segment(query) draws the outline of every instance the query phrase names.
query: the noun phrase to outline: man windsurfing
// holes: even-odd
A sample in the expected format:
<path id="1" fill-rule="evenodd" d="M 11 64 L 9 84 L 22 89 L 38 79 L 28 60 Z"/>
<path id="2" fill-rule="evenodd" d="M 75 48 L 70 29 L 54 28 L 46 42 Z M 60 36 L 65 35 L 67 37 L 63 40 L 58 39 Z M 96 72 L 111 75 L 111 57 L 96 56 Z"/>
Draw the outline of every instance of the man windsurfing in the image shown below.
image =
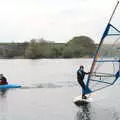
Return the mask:
<path id="1" fill-rule="evenodd" d="M 89 74 L 89 72 L 85 72 L 84 70 L 84 66 L 82 65 L 80 65 L 80 67 L 77 71 L 77 80 L 80 85 L 82 88 L 82 99 L 87 99 L 86 95 L 85 95 L 87 90 L 87 93 L 89 89 L 87 88 L 83 80 L 84 80 L 84 78 L 85 74 Z M 89 92 L 90 92 L 90 91 L 89 90 Z"/>

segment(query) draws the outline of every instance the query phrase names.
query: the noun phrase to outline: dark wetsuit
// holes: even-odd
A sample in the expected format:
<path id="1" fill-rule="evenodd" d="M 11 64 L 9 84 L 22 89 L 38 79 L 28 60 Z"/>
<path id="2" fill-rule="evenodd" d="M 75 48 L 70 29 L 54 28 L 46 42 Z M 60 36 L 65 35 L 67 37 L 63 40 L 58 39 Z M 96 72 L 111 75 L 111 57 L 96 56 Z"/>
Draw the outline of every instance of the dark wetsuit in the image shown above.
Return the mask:
<path id="1" fill-rule="evenodd" d="M 116 72 L 118 73 L 115 74 L 115 79 L 112 84 L 114 84 L 120 76 L 120 70 Z"/>
<path id="2" fill-rule="evenodd" d="M 0 85 L 3 85 L 8 84 L 7 79 L 4 77 L 3 76 L 0 80 L 1 80 Z"/>
<path id="3" fill-rule="evenodd" d="M 85 74 L 89 74 L 83 71 L 85 70 L 78 69 L 77 74 L 77 78 L 78 82 L 84 91 L 85 91 L 85 85 L 83 80 L 85 75 Z"/>
<path id="4" fill-rule="evenodd" d="M 119 77 L 120 77 L 120 71 L 118 71 L 115 75 L 116 79 Z"/>

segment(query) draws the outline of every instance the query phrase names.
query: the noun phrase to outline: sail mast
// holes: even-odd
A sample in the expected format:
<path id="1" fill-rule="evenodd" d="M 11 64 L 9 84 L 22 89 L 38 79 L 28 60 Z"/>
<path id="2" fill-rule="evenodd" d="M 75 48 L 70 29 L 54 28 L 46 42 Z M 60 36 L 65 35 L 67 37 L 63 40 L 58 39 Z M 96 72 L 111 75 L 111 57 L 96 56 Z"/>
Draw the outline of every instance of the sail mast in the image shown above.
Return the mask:
<path id="1" fill-rule="evenodd" d="M 108 33 L 110 27 L 110 23 L 116 10 L 119 3 L 119 1 L 118 1 L 115 7 L 109 20 L 105 30 L 102 36 L 98 47 L 96 51 L 96 53 L 94 57 L 90 71 L 90 73 L 88 77 L 87 84 L 85 85 L 89 86 L 89 84 L 90 76 L 93 71 L 95 64 L 96 58 L 97 60 L 99 50 L 103 42 L 103 40 L 106 36 Z"/>
<path id="2" fill-rule="evenodd" d="M 119 1 L 117 1 L 117 3 L 115 7 L 111 16 L 108 23 L 110 23 L 115 12 L 119 3 Z"/>

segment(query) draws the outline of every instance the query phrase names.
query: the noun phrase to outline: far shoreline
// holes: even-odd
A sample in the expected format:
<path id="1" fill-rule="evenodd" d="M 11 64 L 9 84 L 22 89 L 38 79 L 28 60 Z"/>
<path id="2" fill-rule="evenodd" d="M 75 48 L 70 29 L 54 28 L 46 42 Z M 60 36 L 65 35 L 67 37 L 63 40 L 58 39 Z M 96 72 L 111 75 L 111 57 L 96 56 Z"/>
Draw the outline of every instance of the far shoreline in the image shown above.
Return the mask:
<path id="1" fill-rule="evenodd" d="M 69 59 L 67 60 L 72 59 L 93 59 L 93 57 L 84 57 L 74 58 L 76 57 L 70 58 L 61 58 L 63 57 L 59 58 L 38 58 L 34 59 L 21 57 L 7 58 L 2 58 L 4 57 L 0 58 L 0 60 L 19 60 L 17 59 L 26 60 L 37 60 L 48 59 L 52 59 L 50 60 L 54 59 L 52 60 L 57 59 L 61 60 L 64 59 Z"/>

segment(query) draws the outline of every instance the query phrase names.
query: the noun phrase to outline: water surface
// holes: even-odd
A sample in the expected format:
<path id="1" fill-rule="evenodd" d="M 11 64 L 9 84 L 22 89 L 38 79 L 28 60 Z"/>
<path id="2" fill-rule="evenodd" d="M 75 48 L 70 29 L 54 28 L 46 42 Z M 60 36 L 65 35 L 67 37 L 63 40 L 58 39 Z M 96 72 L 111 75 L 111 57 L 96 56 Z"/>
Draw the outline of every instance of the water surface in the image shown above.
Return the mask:
<path id="1" fill-rule="evenodd" d="M 23 87 L 19 89 L 10 89 L 6 91 L 0 91 L 0 120 L 107 120 L 105 119 L 112 120 L 119 120 L 120 112 L 120 107 L 119 109 L 120 103 L 120 93 L 119 95 L 120 88 L 119 84 L 117 84 L 101 91 L 93 94 L 92 96 L 93 100 L 89 105 L 83 106 L 78 107 L 73 104 L 73 100 L 76 96 L 80 95 L 80 88 L 76 81 L 76 72 L 79 66 L 79 65 L 83 64 L 85 67 L 85 71 L 89 71 L 92 59 L 51 59 L 29 60 L 24 60 L 19 59 L 15 60 L 7 60 L 1 59 L 0 64 L 1 68 L 0 73 L 3 73 L 8 79 L 9 83 L 14 83 L 21 84 Z"/>

